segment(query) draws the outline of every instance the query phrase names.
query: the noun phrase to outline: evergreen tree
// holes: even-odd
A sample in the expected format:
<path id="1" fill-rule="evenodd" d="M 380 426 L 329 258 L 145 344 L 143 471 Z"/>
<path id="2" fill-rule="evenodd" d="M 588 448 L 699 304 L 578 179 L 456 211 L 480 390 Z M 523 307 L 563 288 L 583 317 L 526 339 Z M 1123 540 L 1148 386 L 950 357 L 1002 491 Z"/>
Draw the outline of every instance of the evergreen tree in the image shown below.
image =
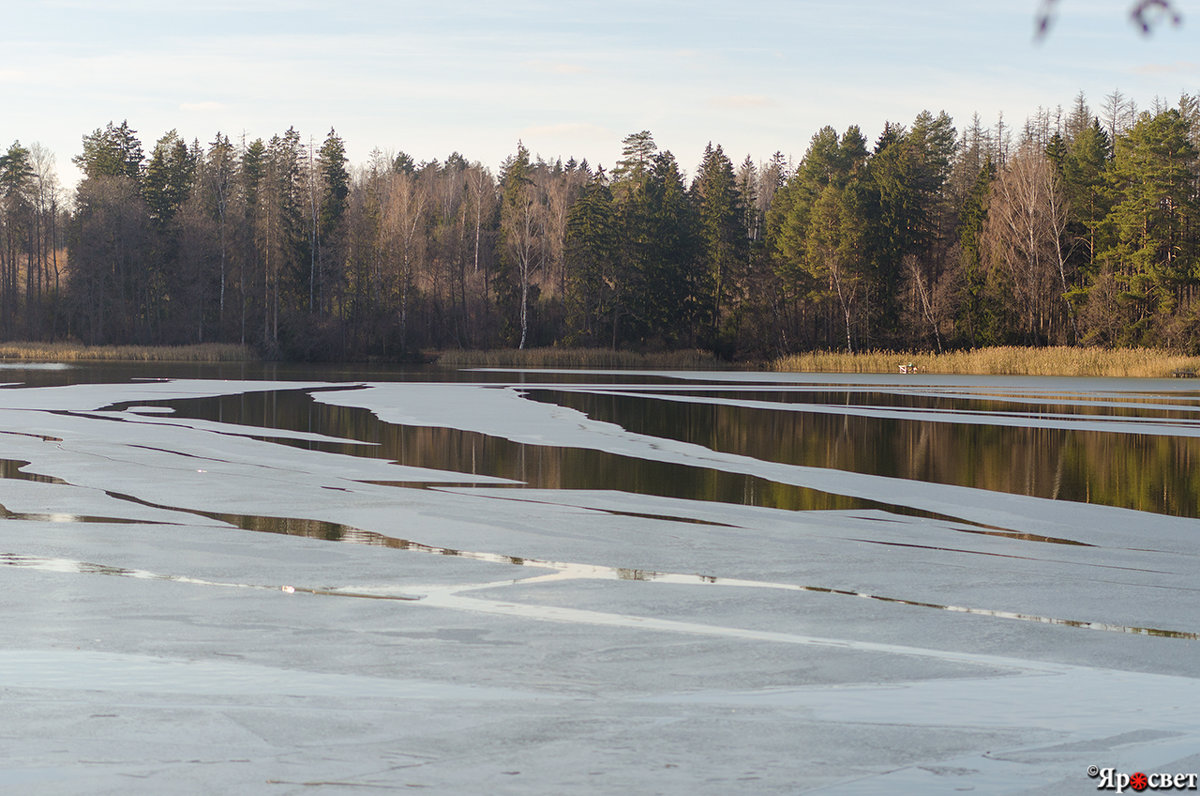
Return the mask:
<path id="1" fill-rule="evenodd" d="M 759 185 L 760 177 L 759 170 L 751 156 L 747 155 L 740 166 L 736 176 L 736 189 L 742 213 L 742 225 L 749 244 L 753 245 L 761 239 L 763 216 L 759 208 Z"/>
<path id="2" fill-rule="evenodd" d="M 959 333 L 971 347 L 998 343 L 996 306 L 987 300 L 987 276 L 982 262 L 981 239 L 987 215 L 988 200 L 995 175 L 995 169 L 989 158 L 979 173 L 959 213 L 959 247 L 963 277 L 963 297 L 958 316 Z"/>
<path id="3" fill-rule="evenodd" d="M 200 174 L 203 201 L 209 216 L 216 225 L 219 251 L 219 279 L 217 303 L 218 324 L 223 326 L 226 315 L 226 296 L 231 257 L 232 213 L 238 164 L 236 152 L 228 137 L 218 132 L 210 146 Z"/>
<path id="4" fill-rule="evenodd" d="M 572 204 L 568 214 L 565 256 L 570 279 L 568 305 L 568 323 L 574 340 L 590 345 L 607 342 L 615 349 L 621 317 L 624 312 L 621 291 L 624 281 L 620 272 L 617 251 L 618 233 L 612 195 L 605 175 L 601 171 L 589 180 L 579 198 Z"/>
<path id="5" fill-rule="evenodd" d="M 640 287 L 631 300 L 635 316 L 640 322 L 643 341 L 657 344 L 661 341 L 669 346 L 697 344 L 698 325 L 703 313 L 703 272 L 699 265 L 697 214 L 675 157 L 667 150 L 654 155 L 646 186 L 644 212 L 648 214 L 644 221 L 649 243 L 641 274 Z"/>
<path id="6" fill-rule="evenodd" d="M 768 239 L 777 257 L 777 266 L 786 283 L 797 284 L 802 277 L 810 212 L 819 195 L 831 184 L 840 186 L 848 176 L 843 168 L 837 133 L 832 127 L 826 126 L 813 136 L 808 149 L 798 168 L 777 190 L 767 216 Z"/>
<path id="7" fill-rule="evenodd" d="M 693 200 L 698 210 L 701 257 L 705 283 L 704 288 L 709 297 L 707 310 L 712 338 L 716 342 L 731 304 L 737 301 L 736 297 L 747 265 L 748 240 L 744 223 L 744 210 L 741 204 L 732 164 L 719 145 L 714 148 L 710 143 L 706 148 L 692 188 Z"/>
<path id="8" fill-rule="evenodd" d="M 1103 224 L 1111 206 L 1111 195 L 1107 175 L 1111 154 L 1111 146 L 1106 133 L 1097 119 L 1093 119 L 1091 123 L 1078 132 L 1069 145 L 1059 170 L 1065 196 L 1070 212 L 1068 231 L 1073 240 L 1072 247 L 1074 268 L 1086 279 L 1072 294 L 1072 301 L 1077 303 L 1083 299 L 1087 283 L 1098 275 L 1097 254 L 1101 241 Z"/>
<path id="9" fill-rule="evenodd" d="M 620 243 L 618 257 L 620 264 L 619 315 L 628 319 L 614 340 L 658 345 L 680 341 L 695 342 L 700 276 L 696 267 L 696 231 L 693 204 L 674 156 L 668 151 L 658 152 L 649 133 L 644 131 L 625 138 L 623 158 L 618 163 L 611 188 Z"/>
<path id="10" fill-rule="evenodd" d="M 318 153 L 317 168 L 320 178 L 320 195 L 316 226 L 313 242 L 315 250 L 312 255 L 314 266 L 310 289 L 316 294 L 316 308 L 324 314 L 329 312 L 331 296 L 330 292 L 340 289 L 342 279 L 337 267 L 340 260 L 344 218 L 348 203 L 350 188 L 350 177 L 347 167 L 348 161 L 343 142 L 332 127 Z"/>
<path id="11" fill-rule="evenodd" d="M 877 216 L 877 198 L 863 181 L 867 158 L 866 143 L 858 128 L 852 125 L 840 139 L 832 127 L 824 127 L 813 138 L 803 160 L 789 180 L 777 192 L 768 215 L 768 238 L 775 260 L 776 270 L 792 301 L 810 302 L 823 309 L 825 321 L 818 336 L 827 346 L 842 338 L 853 349 L 852 326 L 862 325 L 860 312 L 874 276 L 868 272 L 873 245 L 866 234 L 867 219 Z"/>
<path id="12" fill-rule="evenodd" d="M 1068 143 L 1072 143 L 1093 124 L 1094 116 L 1087 102 L 1084 92 L 1080 91 L 1075 98 L 1071 111 L 1066 121 L 1065 130 L 1065 137 Z"/>
<path id="13" fill-rule="evenodd" d="M 30 150 L 15 141 L 0 158 L 0 316 L 0 331 L 11 336 L 16 329 L 20 302 L 19 280 L 21 259 L 25 260 L 25 272 L 30 273 L 34 238 L 34 218 L 33 185 L 35 177 Z"/>
<path id="14" fill-rule="evenodd" d="M 846 351 L 855 351 L 854 329 L 862 321 L 858 316 L 864 294 L 868 289 L 869 271 L 864 242 L 867 221 L 859 200 L 862 195 L 851 187 L 840 187 L 835 183 L 828 184 L 813 205 L 809 229 L 805 241 L 805 269 L 810 279 L 812 298 L 820 301 L 831 300 L 835 302 L 843 328 Z"/>
<path id="15" fill-rule="evenodd" d="M 150 308 L 151 297 L 161 296 L 162 286 L 156 274 L 147 268 L 153 261 L 151 245 L 151 221 L 143 199 L 134 182 L 124 175 L 95 174 L 82 181 L 77 189 L 68 245 L 71 268 L 68 286 L 68 302 L 75 320 L 74 328 L 87 344 L 150 344 L 153 318 Z"/>
<path id="16" fill-rule="evenodd" d="M 175 130 L 171 130 L 158 140 L 145 167 L 142 190 L 152 218 L 161 226 L 168 224 L 189 195 L 194 181 L 197 164 L 195 157 Z"/>
<path id="17" fill-rule="evenodd" d="M 103 130 L 97 129 L 92 134 L 83 136 L 83 152 L 71 160 L 84 174 L 85 178 L 103 176 L 125 176 L 136 183 L 140 182 L 142 164 L 144 157 L 141 144 L 136 135 L 136 131 L 129 128 L 127 120 L 115 128 L 110 121 Z"/>
<path id="18" fill-rule="evenodd" d="M 956 132 L 948 115 L 943 112 L 936 117 L 926 110 L 917 116 L 910 131 L 895 125 L 888 125 L 876 145 L 876 150 L 867 167 L 867 176 L 873 195 L 871 234 L 867 237 L 874 262 L 873 294 L 877 297 L 877 326 L 891 330 L 899 328 L 901 308 L 896 304 L 902 282 L 905 278 L 919 290 L 929 290 L 942 279 L 944 263 L 939 256 L 948 241 L 945 221 L 948 215 L 943 190 L 950 173 L 957 142 Z"/>
<path id="19" fill-rule="evenodd" d="M 622 156 L 613 170 L 612 175 L 614 186 L 638 186 L 644 181 L 652 163 L 657 147 L 650 132 L 644 130 L 627 136 L 623 140 Z"/>
<path id="20" fill-rule="evenodd" d="M 542 238 L 544 230 L 544 201 L 533 178 L 533 167 L 528 149 L 519 141 L 517 153 L 505 160 L 501 173 L 502 196 L 500 237 L 501 243 L 501 261 L 506 267 L 518 293 L 519 323 L 518 348 L 524 349 L 528 340 L 530 295 L 534 274 L 542 265 Z"/>
<path id="21" fill-rule="evenodd" d="M 402 173 L 413 174 L 416 170 L 416 164 L 412 157 L 402 151 L 395 156 L 392 166 L 392 170 L 396 173 Z"/>
<path id="22" fill-rule="evenodd" d="M 284 134 L 273 136 L 267 144 L 261 188 L 262 255 L 264 264 L 263 304 L 266 311 L 263 318 L 263 341 L 270 346 L 281 345 L 281 317 L 285 325 L 282 343 L 286 347 L 299 342 L 298 336 L 304 334 L 303 324 L 296 316 L 307 298 L 311 263 L 309 225 L 305 223 L 305 208 L 310 202 L 304 174 L 299 133 L 292 126 Z"/>
<path id="23" fill-rule="evenodd" d="M 1192 144 L 1188 122 L 1176 108 L 1154 115 L 1143 113 L 1128 133 L 1117 139 L 1116 155 L 1110 170 L 1110 184 L 1120 194 L 1107 219 L 1114 231 L 1115 239 L 1103 256 L 1113 265 L 1115 277 L 1125 299 L 1134 307 L 1130 342 L 1143 343 L 1168 342 L 1157 335 L 1166 326 L 1176 307 L 1197 284 L 1197 255 L 1193 235 L 1199 221 L 1195 187 L 1198 153 Z"/>

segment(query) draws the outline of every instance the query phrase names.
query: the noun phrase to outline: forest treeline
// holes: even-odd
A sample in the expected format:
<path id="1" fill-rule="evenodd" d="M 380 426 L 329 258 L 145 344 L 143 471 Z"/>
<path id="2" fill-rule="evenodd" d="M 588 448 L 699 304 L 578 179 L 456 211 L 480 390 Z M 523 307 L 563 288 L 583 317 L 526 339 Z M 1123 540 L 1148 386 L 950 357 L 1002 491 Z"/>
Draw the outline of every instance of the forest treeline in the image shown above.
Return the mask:
<path id="1" fill-rule="evenodd" d="M 735 164 L 719 145 L 708 145 L 692 177 L 645 131 L 629 135 L 611 171 L 579 159 L 544 161 L 519 144 L 496 173 L 457 153 L 430 163 L 378 152 L 353 169 L 337 132 L 306 143 L 294 128 L 266 140 L 234 141 L 220 133 L 207 145 L 169 131 L 147 152 L 127 122 L 85 134 L 76 162 L 84 177 L 69 198 L 56 184 L 51 153 L 14 142 L 0 158 L 0 335 L 9 340 L 75 340 L 88 344 L 248 343 L 268 354 L 300 359 L 403 358 L 423 349 L 563 345 L 654 350 L 700 347 L 733 358 L 766 357 L 813 349 L 938 350 L 1000 344 L 1154 346 L 1200 351 L 1200 98 L 1190 96 L 1140 112 L 1116 91 L 1094 112 L 1081 93 L 1067 110 L 1041 111 L 1022 125 L 983 125 L 977 116 L 960 132 L 946 114 L 923 112 L 907 125 L 888 123 L 873 143 L 856 127 L 818 130 L 797 165 L 780 156 Z"/>

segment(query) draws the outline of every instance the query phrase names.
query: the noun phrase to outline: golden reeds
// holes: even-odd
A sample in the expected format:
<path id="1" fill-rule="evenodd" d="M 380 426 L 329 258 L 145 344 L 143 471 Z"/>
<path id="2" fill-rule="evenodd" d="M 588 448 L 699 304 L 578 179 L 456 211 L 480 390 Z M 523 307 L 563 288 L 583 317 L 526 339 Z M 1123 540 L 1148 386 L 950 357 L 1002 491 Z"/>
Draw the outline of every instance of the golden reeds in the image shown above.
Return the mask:
<path id="1" fill-rule="evenodd" d="M 69 343 L 0 342 L 0 360 L 45 361 L 57 362 L 78 361 L 164 361 L 187 362 L 238 362 L 255 361 L 259 359 L 249 347 L 235 344 L 202 344 L 182 346 L 87 346 Z"/>
<path id="2" fill-rule="evenodd" d="M 1040 348 L 1004 346 L 934 354 L 909 352 L 871 351 L 859 353 L 814 352 L 783 357 L 768 364 L 770 370 L 786 372 L 896 373 L 908 368 L 909 372 L 941 374 L 1081 376 L 1132 377 L 1162 378 L 1187 373 L 1200 373 L 1200 358 L 1154 349 L 1107 349 L 1095 347 L 1052 347 Z"/>

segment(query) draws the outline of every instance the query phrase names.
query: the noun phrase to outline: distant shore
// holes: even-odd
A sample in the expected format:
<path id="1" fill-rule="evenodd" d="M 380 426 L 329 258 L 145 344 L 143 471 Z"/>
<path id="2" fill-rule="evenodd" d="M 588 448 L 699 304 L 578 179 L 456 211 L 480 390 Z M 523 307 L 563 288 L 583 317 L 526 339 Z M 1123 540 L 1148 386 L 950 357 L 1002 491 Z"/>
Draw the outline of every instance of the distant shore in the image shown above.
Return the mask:
<path id="1" fill-rule="evenodd" d="M 71 343 L 0 342 L 0 360 L 69 362 L 74 361 L 148 361 L 177 362 L 255 362 L 261 359 L 250 347 L 236 344 L 205 344 L 178 346 L 89 346 Z"/>
<path id="2" fill-rule="evenodd" d="M 707 369 L 745 367 L 750 363 L 724 363 L 708 352 L 693 349 L 645 353 L 634 351 L 596 348 L 543 347 L 527 349 L 449 350 L 435 352 L 437 364 L 452 367 L 536 367 L 559 368 L 596 368 Z"/>
<path id="3" fill-rule="evenodd" d="M 428 361 L 445 367 L 478 368 L 525 367 L 529 368 L 756 369 L 777 372 L 875 373 L 1128 377 L 1151 378 L 1190 377 L 1200 375 L 1200 358 L 1154 348 L 1110 349 L 1095 347 L 1026 347 L 1004 346 L 940 353 L 877 350 L 855 353 L 817 351 L 785 356 L 766 362 L 726 362 L 704 351 L 694 349 L 645 353 L 634 351 L 593 348 L 550 347 L 526 349 L 450 350 L 429 352 Z M 12 343 L 0 343 L 0 361 L 129 361 L 152 362 L 257 362 L 263 359 L 249 346 L 216 343 L 180 346 L 90 346 L 68 343 Z"/>
<path id="4" fill-rule="evenodd" d="M 779 358 L 769 364 L 768 369 L 779 372 L 890 373 L 899 372 L 941 374 L 1170 378 L 1200 374 L 1200 358 L 1162 350 L 1141 348 L 1123 349 L 1108 349 L 1096 347 L 1013 347 L 1009 346 L 947 352 L 942 354 L 907 352 L 873 351 L 859 353 L 813 352 Z"/>
<path id="5" fill-rule="evenodd" d="M 778 372 L 876 373 L 1079 376 L 1164 378 L 1200 374 L 1200 358 L 1158 349 L 1108 349 L 1096 347 L 1025 347 L 1005 346 L 939 353 L 876 350 L 858 353 L 816 351 L 782 357 L 766 362 L 727 363 L 704 351 L 692 350 L 653 353 L 558 347 L 549 348 L 454 351 L 437 352 L 437 363 L 452 367 L 533 367 L 687 369 L 757 369 Z"/>

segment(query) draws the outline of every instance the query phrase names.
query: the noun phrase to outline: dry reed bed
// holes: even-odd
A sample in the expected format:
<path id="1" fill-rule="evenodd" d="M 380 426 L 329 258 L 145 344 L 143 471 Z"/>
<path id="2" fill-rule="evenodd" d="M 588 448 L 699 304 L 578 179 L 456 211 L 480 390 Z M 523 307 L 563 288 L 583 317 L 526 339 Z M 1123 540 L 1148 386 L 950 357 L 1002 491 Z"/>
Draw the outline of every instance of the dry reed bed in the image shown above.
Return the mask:
<path id="1" fill-rule="evenodd" d="M 904 352 L 874 351 L 853 354 L 830 352 L 814 352 L 783 357 L 769 364 L 769 369 L 782 372 L 895 373 L 903 366 L 914 366 L 917 373 L 951 374 L 1137 377 L 1161 378 L 1170 377 L 1180 372 L 1200 372 L 1200 358 L 1151 349 L 1119 349 L 1060 347 L 1035 348 L 1017 347 L 993 347 L 939 354 Z"/>
<path id="2" fill-rule="evenodd" d="M 86 346 L 68 343 L 29 343 L 15 342 L 0 344 L 0 360 L 45 361 L 63 362 L 74 361 L 162 361 L 185 362 L 236 362 L 257 361 L 258 357 L 246 346 L 227 344 L 203 344 L 183 346 Z"/>
<path id="3" fill-rule="evenodd" d="M 694 350 L 648 353 L 592 348 L 560 348 L 547 347 L 528 349 L 473 350 L 469 351 L 452 350 L 437 352 L 437 364 L 455 367 L 535 367 L 558 368 L 645 368 L 654 369 L 699 368 L 711 369 L 720 366 L 710 353 Z"/>

